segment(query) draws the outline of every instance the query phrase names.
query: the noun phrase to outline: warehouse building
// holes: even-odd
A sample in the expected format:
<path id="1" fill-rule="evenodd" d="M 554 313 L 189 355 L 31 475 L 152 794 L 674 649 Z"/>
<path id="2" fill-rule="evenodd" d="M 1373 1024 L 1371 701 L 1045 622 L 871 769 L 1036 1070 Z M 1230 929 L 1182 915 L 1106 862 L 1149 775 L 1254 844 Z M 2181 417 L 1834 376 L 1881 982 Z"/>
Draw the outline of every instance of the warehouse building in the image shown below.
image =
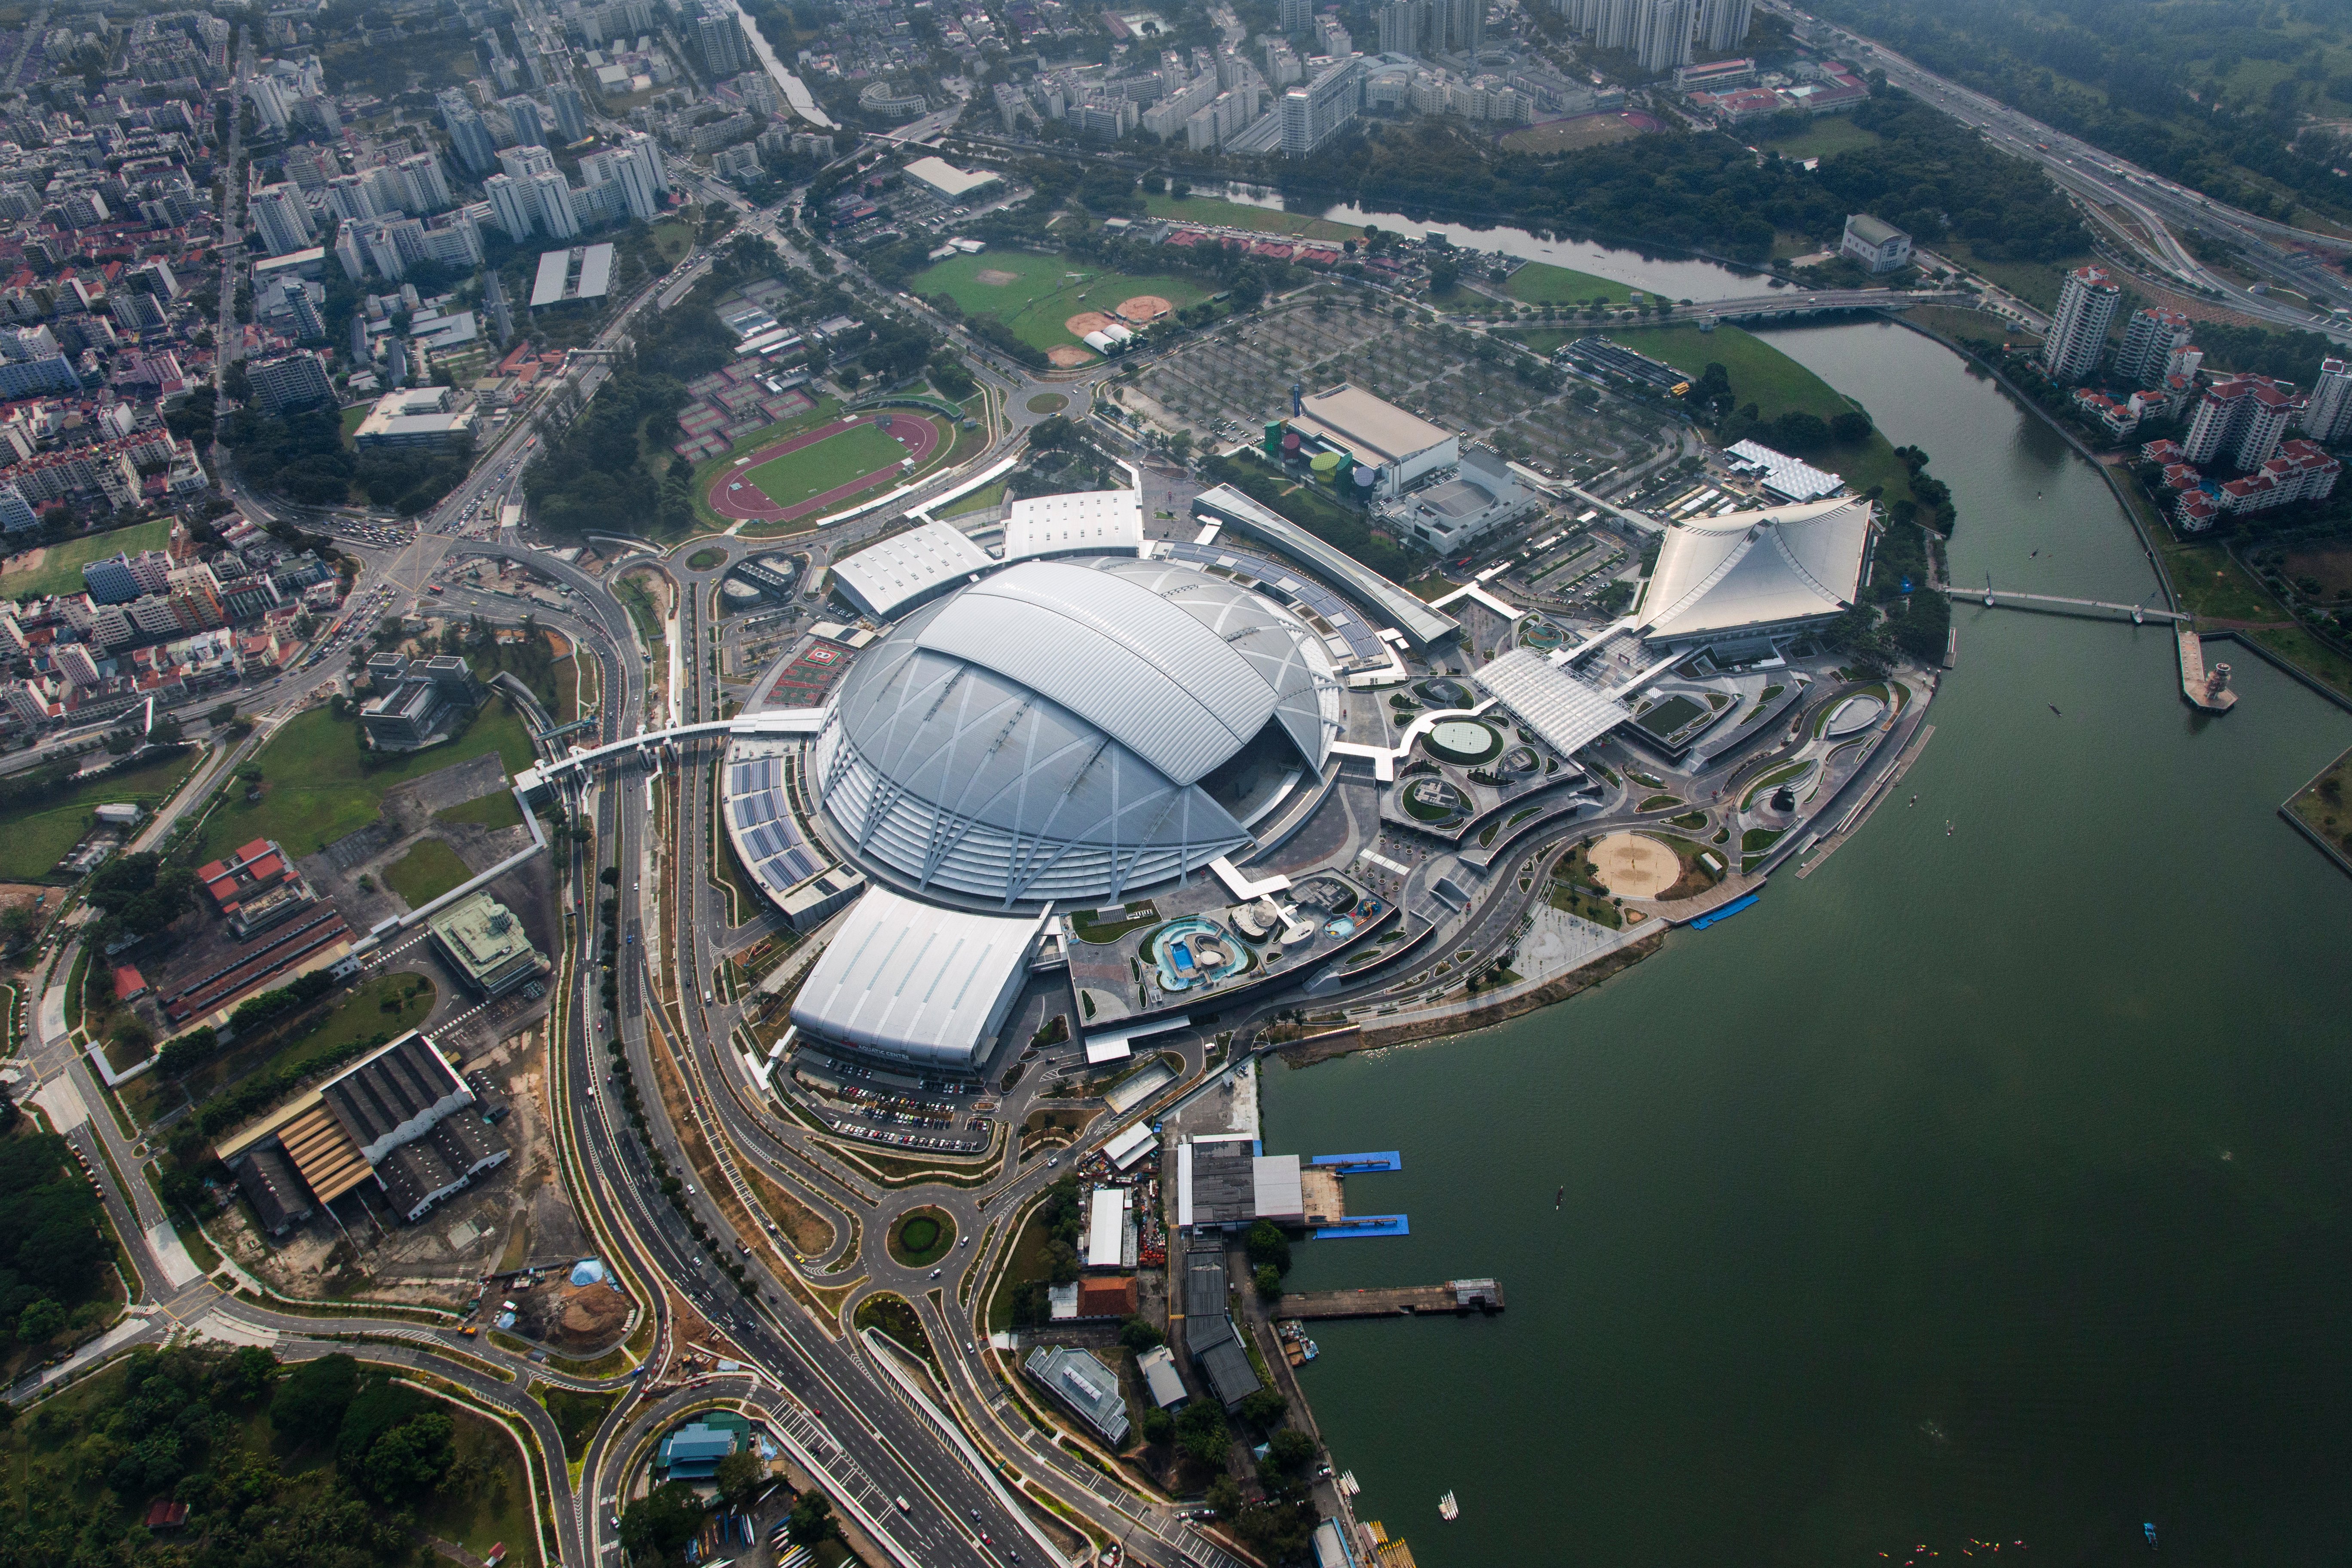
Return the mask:
<path id="1" fill-rule="evenodd" d="M 1344 384 L 1328 392 L 1297 398 L 1291 427 L 1303 436 L 1316 437 L 1349 454 L 1357 465 L 1374 472 L 1373 490 L 1382 498 L 1394 498 L 1420 479 L 1461 462 L 1462 449 L 1459 437 L 1367 391 Z"/>

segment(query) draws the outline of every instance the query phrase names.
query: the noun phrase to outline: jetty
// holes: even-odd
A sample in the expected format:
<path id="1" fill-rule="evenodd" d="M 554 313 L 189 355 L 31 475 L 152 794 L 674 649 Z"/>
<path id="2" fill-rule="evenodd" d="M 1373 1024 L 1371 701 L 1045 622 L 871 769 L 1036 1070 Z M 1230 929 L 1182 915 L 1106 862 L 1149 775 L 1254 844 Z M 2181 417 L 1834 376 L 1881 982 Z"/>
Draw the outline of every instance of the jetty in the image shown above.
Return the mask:
<path id="1" fill-rule="evenodd" d="M 2176 627 L 2183 698 L 2199 710 L 2221 713 L 2231 709 L 2239 697 L 2236 691 L 2229 688 L 2230 666 L 2225 663 L 2217 664 L 2209 672 L 2204 662 L 2200 637 L 2183 624 Z"/>
<path id="2" fill-rule="evenodd" d="M 1285 1319 L 1315 1320 L 1357 1319 L 1436 1315 L 1457 1316 L 1493 1315 L 1505 1310 L 1505 1293 L 1498 1280 L 1490 1278 L 1446 1281 L 1440 1285 L 1284 1293 L 1276 1310 Z"/>

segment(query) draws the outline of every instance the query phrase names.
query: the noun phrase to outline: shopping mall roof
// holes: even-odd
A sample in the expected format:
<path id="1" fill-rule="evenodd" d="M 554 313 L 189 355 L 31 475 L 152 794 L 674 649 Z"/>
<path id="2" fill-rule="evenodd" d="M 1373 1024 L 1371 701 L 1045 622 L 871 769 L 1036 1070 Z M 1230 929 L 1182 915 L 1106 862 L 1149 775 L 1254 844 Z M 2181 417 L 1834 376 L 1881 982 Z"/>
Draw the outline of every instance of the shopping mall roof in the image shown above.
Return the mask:
<path id="1" fill-rule="evenodd" d="M 1454 434 L 1363 389 L 1344 384 L 1328 392 L 1303 397 L 1294 425 L 1338 442 L 1354 453 L 1358 459 L 1373 465 L 1402 461 L 1454 438 Z"/>
<path id="2" fill-rule="evenodd" d="M 1528 648 L 1512 648 L 1472 672 L 1471 680 L 1563 758 L 1568 757 L 1631 716 L 1629 708 Z"/>
<path id="3" fill-rule="evenodd" d="M 879 620 L 888 620 L 940 588 L 996 564 L 982 550 L 957 528 L 936 521 L 885 540 L 835 563 L 833 569 L 835 584 L 861 611 Z"/>
<path id="4" fill-rule="evenodd" d="M 1126 489 L 1111 489 L 1027 498 L 1012 502 L 1004 521 L 1003 560 L 1010 562 L 1045 555 L 1086 552 L 1135 552 L 1144 542 L 1140 492 Z"/>
<path id="5" fill-rule="evenodd" d="M 966 1068 L 984 1047 L 1027 974 L 1028 959 L 1044 919 L 982 915 L 930 905 L 874 885 L 857 900 L 811 970 L 791 1008 L 793 1024 L 826 1039 L 939 1065 Z"/>
<path id="6" fill-rule="evenodd" d="M 1654 640 L 1680 639 L 1826 618 L 1854 604 L 1873 528 L 1873 504 L 1865 498 L 1849 497 L 1675 523 L 1667 528 L 1640 614 L 1644 636 Z"/>

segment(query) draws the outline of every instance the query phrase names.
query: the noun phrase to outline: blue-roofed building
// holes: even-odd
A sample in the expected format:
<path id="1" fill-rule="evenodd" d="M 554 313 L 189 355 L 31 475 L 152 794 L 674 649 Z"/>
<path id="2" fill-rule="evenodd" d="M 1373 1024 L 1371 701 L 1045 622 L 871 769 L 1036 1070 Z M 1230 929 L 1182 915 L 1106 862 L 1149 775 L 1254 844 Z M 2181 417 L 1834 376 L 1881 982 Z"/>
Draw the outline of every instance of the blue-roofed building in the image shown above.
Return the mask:
<path id="1" fill-rule="evenodd" d="M 738 1433 L 696 1422 L 678 1428 L 658 1444 L 655 1468 L 668 1479 L 703 1479 L 714 1477 L 719 1461 L 737 1450 Z"/>

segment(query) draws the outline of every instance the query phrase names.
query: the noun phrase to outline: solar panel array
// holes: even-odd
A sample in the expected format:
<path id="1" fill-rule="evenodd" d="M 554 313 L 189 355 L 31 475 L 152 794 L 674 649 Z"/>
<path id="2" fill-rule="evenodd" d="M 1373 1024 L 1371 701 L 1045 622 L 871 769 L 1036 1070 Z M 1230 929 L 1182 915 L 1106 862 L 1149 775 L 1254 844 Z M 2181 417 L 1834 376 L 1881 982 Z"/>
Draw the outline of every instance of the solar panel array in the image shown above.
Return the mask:
<path id="1" fill-rule="evenodd" d="M 732 840 L 760 882 L 778 896 L 833 864 L 832 858 L 807 839 L 794 816 L 790 797 L 790 758 L 777 752 L 744 758 L 740 742 L 727 769 L 723 809 Z"/>

